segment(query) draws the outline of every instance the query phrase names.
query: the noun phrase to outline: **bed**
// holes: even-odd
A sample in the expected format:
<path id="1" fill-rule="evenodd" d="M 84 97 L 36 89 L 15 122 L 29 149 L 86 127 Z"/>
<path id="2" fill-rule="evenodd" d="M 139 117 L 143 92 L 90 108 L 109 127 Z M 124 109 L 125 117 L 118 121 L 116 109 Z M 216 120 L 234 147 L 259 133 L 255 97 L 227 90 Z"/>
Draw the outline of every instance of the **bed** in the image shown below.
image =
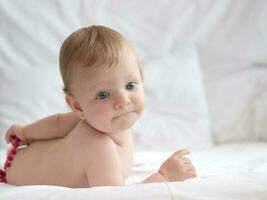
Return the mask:
<path id="1" fill-rule="evenodd" d="M 133 133 L 135 145 L 134 164 L 131 174 L 123 187 L 99 187 L 74 189 L 56 186 L 40 185 L 18 187 L 0 183 L 0 199 L 55 199 L 177 199 L 182 200 L 225 199 L 234 199 L 238 200 L 255 199 L 265 200 L 267 196 L 267 47 L 267 2 L 261 0 L 249 1 L 235 1 L 231 0 L 221 1 L 205 0 L 201 1 L 187 0 L 172 0 L 163 2 L 159 0 L 135 1 L 80 0 L 76 1 L 66 0 L 57 0 L 37 1 L 33 0 L 15 1 L 0 1 L 0 128 L 0 166 L 4 162 L 8 146 L 4 140 L 4 133 L 11 124 L 16 123 L 26 124 L 48 115 L 69 110 L 65 103 L 58 66 L 58 54 L 61 43 L 70 33 L 80 27 L 95 24 L 102 24 L 118 30 L 130 40 L 140 58 L 145 77 L 146 107 L 144 113 L 133 129 Z M 173 182 L 142 184 L 136 184 L 157 170 L 162 162 L 175 151 L 181 148 L 188 148 L 192 152 L 189 156 L 196 168 L 199 177 L 181 182 Z"/>

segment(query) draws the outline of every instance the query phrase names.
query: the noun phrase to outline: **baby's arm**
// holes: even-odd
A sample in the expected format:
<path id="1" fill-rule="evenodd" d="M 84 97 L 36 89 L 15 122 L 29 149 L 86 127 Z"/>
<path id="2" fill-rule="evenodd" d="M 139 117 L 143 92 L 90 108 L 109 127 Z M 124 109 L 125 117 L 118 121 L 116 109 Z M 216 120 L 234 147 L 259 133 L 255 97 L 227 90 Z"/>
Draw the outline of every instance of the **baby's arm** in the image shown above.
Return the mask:
<path id="1" fill-rule="evenodd" d="M 123 180 L 120 164 L 119 157 L 116 145 L 114 143 L 110 138 L 100 136 L 95 142 L 90 145 L 90 148 L 82 148 L 88 150 L 82 154 L 87 157 L 83 157 L 85 169 L 88 181 L 90 187 L 97 186 L 120 186 L 124 185 L 124 178 Z"/>
<path id="2" fill-rule="evenodd" d="M 56 114 L 55 114 L 39 120 L 31 124 L 24 126 L 18 125 L 14 125 L 7 131 L 6 135 L 6 139 L 8 143 L 11 141 L 11 137 L 12 135 L 16 135 L 19 139 L 21 139 L 24 144 L 27 143 L 27 144 L 33 141 L 38 140 L 43 140 L 63 137 L 69 133 L 77 124 L 80 120 L 79 116 L 74 112 L 66 112 L 68 113 Z"/>

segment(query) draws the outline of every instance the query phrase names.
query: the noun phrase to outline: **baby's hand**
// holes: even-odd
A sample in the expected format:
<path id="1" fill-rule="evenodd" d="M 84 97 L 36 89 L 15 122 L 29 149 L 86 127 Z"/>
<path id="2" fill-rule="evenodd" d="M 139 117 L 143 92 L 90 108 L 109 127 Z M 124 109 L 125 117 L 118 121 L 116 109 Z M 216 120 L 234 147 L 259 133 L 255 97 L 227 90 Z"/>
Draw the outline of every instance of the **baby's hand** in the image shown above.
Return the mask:
<path id="1" fill-rule="evenodd" d="M 7 143 L 12 143 L 13 138 L 14 140 L 14 136 L 15 136 L 19 139 L 21 140 L 19 144 L 20 145 L 29 144 L 30 142 L 31 141 L 27 139 L 24 134 L 24 126 L 15 124 L 11 126 L 6 133 L 5 138 Z"/>
<path id="2" fill-rule="evenodd" d="M 187 179 L 194 178 L 197 176 L 195 170 L 195 169 L 190 160 L 191 159 L 185 158 L 182 157 L 190 153 L 189 150 L 183 149 L 178 151 L 177 151 L 162 164 L 158 172 L 161 175 L 168 181 L 183 181 Z"/>

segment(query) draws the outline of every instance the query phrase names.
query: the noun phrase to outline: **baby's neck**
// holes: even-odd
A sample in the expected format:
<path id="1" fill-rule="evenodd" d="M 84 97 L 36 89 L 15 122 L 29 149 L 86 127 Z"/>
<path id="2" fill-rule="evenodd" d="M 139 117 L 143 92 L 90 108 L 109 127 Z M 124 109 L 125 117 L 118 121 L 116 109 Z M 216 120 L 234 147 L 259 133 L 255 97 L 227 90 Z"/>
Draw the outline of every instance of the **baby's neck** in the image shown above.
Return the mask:
<path id="1" fill-rule="evenodd" d="M 129 129 L 124 130 L 119 132 L 113 133 L 109 133 L 100 131 L 96 129 L 88 123 L 89 122 L 84 121 L 85 123 L 88 127 L 88 128 L 92 129 L 100 134 L 104 134 L 110 137 L 114 142 L 115 143 L 120 146 L 123 146 L 124 144 L 129 142 L 130 140 L 131 142 L 131 130 Z"/>
<path id="2" fill-rule="evenodd" d="M 129 139 L 131 138 L 130 129 L 125 130 L 120 132 L 114 133 L 103 133 L 109 136 L 117 145 L 122 146 L 126 143 L 128 143 Z"/>

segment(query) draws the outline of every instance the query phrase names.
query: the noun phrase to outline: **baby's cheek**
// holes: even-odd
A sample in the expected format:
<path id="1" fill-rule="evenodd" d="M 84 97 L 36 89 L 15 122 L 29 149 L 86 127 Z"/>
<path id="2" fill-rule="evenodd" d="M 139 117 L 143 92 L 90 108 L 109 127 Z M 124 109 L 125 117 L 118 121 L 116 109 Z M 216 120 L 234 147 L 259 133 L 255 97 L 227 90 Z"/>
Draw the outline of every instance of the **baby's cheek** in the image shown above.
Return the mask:
<path id="1" fill-rule="evenodd" d="M 99 122 L 103 124 L 106 123 L 107 123 L 108 120 L 112 117 L 111 114 L 110 110 L 104 107 L 96 109 L 94 113 L 95 113 L 95 117 L 97 118 Z"/>
<path id="2" fill-rule="evenodd" d="M 88 120 L 93 127 L 100 131 L 104 131 L 104 132 L 108 130 L 109 126 L 109 118 L 108 120 L 109 113 L 106 109 L 95 107 L 91 109 L 88 118 Z"/>
<path id="3" fill-rule="evenodd" d="M 110 113 L 110 109 L 109 109 L 104 106 L 102 108 L 101 106 L 98 110 L 99 114 L 103 117 L 109 117 Z"/>
<path id="4" fill-rule="evenodd" d="M 139 95 L 138 94 L 134 100 L 136 108 L 140 113 L 143 112 L 145 104 L 145 98 L 144 94 L 140 92 Z"/>

